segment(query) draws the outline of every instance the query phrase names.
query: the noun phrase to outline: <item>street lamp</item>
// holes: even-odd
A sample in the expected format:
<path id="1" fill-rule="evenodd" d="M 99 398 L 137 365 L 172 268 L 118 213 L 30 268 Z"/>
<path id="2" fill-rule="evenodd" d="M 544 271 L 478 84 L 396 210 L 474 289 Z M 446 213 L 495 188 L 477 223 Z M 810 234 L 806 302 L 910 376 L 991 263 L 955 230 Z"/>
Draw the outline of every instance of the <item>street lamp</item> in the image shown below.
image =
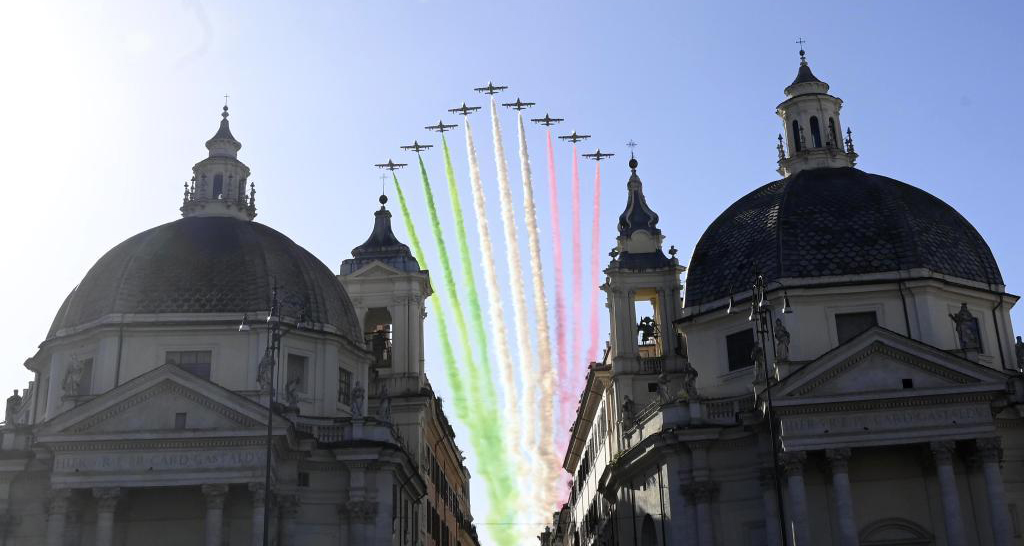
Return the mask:
<path id="1" fill-rule="evenodd" d="M 279 299 L 279 287 L 275 277 L 273 281 L 271 307 L 266 320 L 268 327 L 268 335 L 266 351 L 259 364 L 258 379 L 266 384 L 260 386 L 267 390 L 268 396 L 267 426 L 265 464 L 263 538 L 261 543 L 265 546 L 269 546 L 270 519 L 271 505 L 271 487 L 273 426 L 275 389 L 274 388 L 276 363 L 280 356 L 281 340 L 286 334 L 297 329 L 309 327 L 305 306 L 301 307 L 299 318 L 293 329 L 282 331 L 281 309 L 284 302 Z M 249 332 L 253 329 L 246 314 L 244 314 L 238 328 L 239 332 Z"/>
<path id="2" fill-rule="evenodd" d="M 780 311 L 783 315 L 792 313 L 792 308 L 784 285 L 778 281 L 766 281 L 762 274 L 755 273 L 752 285 L 750 314 L 748 320 L 755 323 L 757 339 L 755 339 L 754 359 L 755 373 L 760 360 L 763 364 L 765 378 L 766 416 L 769 426 L 773 461 L 772 474 L 775 487 L 782 545 L 787 546 L 786 519 L 779 470 L 779 445 L 782 436 L 777 430 L 772 399 L 772 386 L 779 381 L 775 351 L 772 351 L 771 366 L 769 364 L 766 348 L 774 337 L 774 323 L 772 309 L 768 294 L 768 286 L 774 283 L 783 289 L 783 303 Z M 733 314 L 734 302 L 732 296 L 730 296 L 727 314 Z"/>

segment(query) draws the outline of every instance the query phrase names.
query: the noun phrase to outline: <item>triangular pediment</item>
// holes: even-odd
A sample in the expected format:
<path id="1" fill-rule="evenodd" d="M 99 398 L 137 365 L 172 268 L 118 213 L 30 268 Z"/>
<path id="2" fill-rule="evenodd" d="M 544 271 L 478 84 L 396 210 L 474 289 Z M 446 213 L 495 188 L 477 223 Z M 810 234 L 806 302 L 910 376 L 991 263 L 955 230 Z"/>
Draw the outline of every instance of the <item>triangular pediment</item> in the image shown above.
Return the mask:
<path id="1" fill-rule="evenodd" d="M 58 436 L 144 436 L 168 432 L 190 434 L 215 433 L 219 431 L 260 431 L 266 428 L 266 407 L 172 365 L 164 365 L 57 416 L 40 427 L 38 434 L 41 441 Z M 275 415 L 275 428 L 287 426 L 287 422 Z"/>
<path id="2" fill-rule="evenodd" d="M 869 396 L 905 395 L 960 391 L 964 392 L 1004 388 L 1008 376 L 998 371 L 911 339 L 880 327 L 875 327 L 826 354 L 784 379 L 773 391 L 782 404 L 791 399 L 842 398 L 855 398 Z"/>
<path id="3" fill-rule="evenodd" d="M 353 278 L 389 277 L 409 275 L 409 273 L 401 271 L 382 262 L 378 261 L 374 261 L 347 276 Z"/>

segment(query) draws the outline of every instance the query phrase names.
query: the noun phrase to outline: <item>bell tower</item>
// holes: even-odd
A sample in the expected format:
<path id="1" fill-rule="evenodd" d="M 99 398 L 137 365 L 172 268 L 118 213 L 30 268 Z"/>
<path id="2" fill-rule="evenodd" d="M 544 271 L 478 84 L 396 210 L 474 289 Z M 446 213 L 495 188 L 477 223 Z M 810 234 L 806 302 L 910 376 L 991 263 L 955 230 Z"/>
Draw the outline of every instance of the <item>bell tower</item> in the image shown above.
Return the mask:
<path id="1" fill-rule="evenodd" d="M 226 104 L 221 115 L 222 119 L 218 131 L 206 144 L 209 153 L 208 157 L 194 165 L 192 179 L 185 187 L 185 193 L 181 210 L 183 217 L 202 216 L 226 216 L 251 221 L 256 217 L 255 190 L 253 183 L 247 183 L 251 170 L 236 157 L 242 144 L 234 138 L 230 130 L 228 119 L 228 108 Z"/>
<path id="2" fill-rule="evenodd" d="M 633 157 L 630 161 L 631 175 L 627 184 L 627 205 L 619 218 L 617 244 L 610 254 L 612 259 L 605 271 L 607 281 L 601 288 L 606 292 L 611 322 L 610 335 L 611 339 L 610 356 L 614 375 L 651 375 L 655 377 L 643 383 L 654 382 L 659 374 L 683 371 L 687 367 L 683 343 L 675 334 L 674 322 L 682 316 L 680 276 L 685 270 L 676 257 L 674 247 L 669 250 L 669 257 L 663 251 L 663 235 L 657 225 L 659 218 L 646 201 L 641 180 L 637 174 L 638 161 Z M 641 392 L 627 392 L 635 400 L 644 400 L 647 385 L 643 384 Z"/>
<path id="3" fill-rule="evenodd" d="M 373 355 L 372 366 L 381 377 L 400 376 L 411 379 L 415 376 L 417 384 L 421 385 L 424 380 L 423 333 L 426 298 L 432 294 L 428 271 L 422 270 L 407 246 L 399 241 L 392 230 L 391 221 L 392 213 L 386 208 L 387 196 L 381 195 L 379 201 L 381 206 L 374 214 L 374 226 L 368 240 L 351 251 L 352 258 L 344 260 L 341 265 L 339 279 L 352 300 L 363 328 L 366 347 Z"/>
<path id="4" fill-rule="evenodd" d="M 798 73 L 795 79 L 784 91 L 788 98 L 777 106 L 777 115 L 783 120 L 785 139 L 780 133 L 778 147 L 778 173 L 783 176 L 789 176 L 803 170 L 830 167 L 854 167 L 857 157 L 853 147 L 852 132 L 848 128 L 845 139 L 839 113 L 843 103 L 841 99 L 828 94 L 829 85 L 814 76 L 806 59 L 805 51 L 801 49 Z"/>

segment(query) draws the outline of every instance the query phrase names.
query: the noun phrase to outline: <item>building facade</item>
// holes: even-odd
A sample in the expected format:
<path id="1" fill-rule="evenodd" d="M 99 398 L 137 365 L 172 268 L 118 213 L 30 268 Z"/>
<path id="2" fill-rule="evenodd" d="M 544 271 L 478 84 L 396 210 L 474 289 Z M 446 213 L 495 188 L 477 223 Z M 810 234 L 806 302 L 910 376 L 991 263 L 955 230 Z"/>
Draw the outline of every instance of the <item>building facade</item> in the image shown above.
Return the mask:
<path id="1" fill-rule="evenodd" d="M 101 257 L 63 304 L 38 352 L 24 364 L 36 375 L 28 390 L 8 398 L 5 423 L 0 429 L 0 542 L 11 545 L 316 544 L 466 545 L 476 543 L 466 490 L 469 478 L 447 420 L 422 368 L 422 301 L 430 295 L 429 277 L 390 232 L 389 213 L 381 206 L 370 241 L 354 250 L 338 275 L 288 237 L 255 221 L 255 187 L 248 182 L 249 168 L 237 158 L 241 145 L 231 134 L 226 106 L 219 130 L 206 144 L 210 155 L 195 165 L 180 208 L 183 218 L 133 236 Z M 434 539 L 429 503 L 447 494 L 458 511 L 460 527 L 444 512 L 450 533 Z M 377 292 L 380 270 L 391 275 L 388 294 Z M 376 309 L 385 308 L 403 321 L 381 321 Z M 430 472 L 430 462 L 443 461 L 443 472 Z M 391 247 L 383 248 L 375 238 L 390 236 Z"/>
<path id="2" fill-rule="evenodd" d="M 1015 340 L 1008 312 L 1019 298 L 1007 292 L 992 252 L 971 224 L 947 204 L 914 186 L 857 169 L 852 133 L 840 124 L 841 101 L 812 73 L 802 51 L 798 74 L 777 110 L 785 129 L 778 143 L 780 180 L 768 183 L 735 202 L 710 225 L 696 245 L 687 269 L 680 265 L 673 248 L 665 255 L 657 216 L 646 202 L 633 158 L 627 200 L 604 286 L 611 323 L 609 352 L 590 368 L 563 465 L 573 478 L 570 496 L 540 538 L 544 545 L 837 545 L 1024 545 L 1019 514 L 1024 509 L 1023 344 Z"/>

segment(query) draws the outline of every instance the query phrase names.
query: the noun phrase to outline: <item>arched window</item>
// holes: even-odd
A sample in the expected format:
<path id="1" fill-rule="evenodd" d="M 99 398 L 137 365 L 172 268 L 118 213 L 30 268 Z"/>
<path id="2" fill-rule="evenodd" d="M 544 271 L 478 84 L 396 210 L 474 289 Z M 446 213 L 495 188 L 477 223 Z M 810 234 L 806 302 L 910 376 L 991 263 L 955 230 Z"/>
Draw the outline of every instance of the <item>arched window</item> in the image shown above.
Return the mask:
<path id="1" fill-rule="evenodd" d="M 819 148 L 822 146 L 820 129 L 818 120 L 816 116 L 812 116 L 810 119 L 810 124 L 812 139 L 812 144 L 814 148 Z"/>
<path id="2" fill-rule="evenodd" d="M 212 197 L 215 199 L 220 199 L 223 193 L 223 174 L 216 174 L 214 177 L 213 184 Z"/>
<path id="3" fill-rule="evenodd" d="M 658 546 L 658 541 L 655 523 L 652 517 L 649 514 L 644 516 L 641 531 L 641 540 L 640 542 L 641 546 Z"/>
<path id="4" fill-rule="evenodd" d="M 839 143 L 838 144 L 837 134 L 838 134 L 836 126 L 834 119 L 830 116 L 828 129 L 829 131 L 829 145 L 833 147 L 838 147 Z"/>
<path id="5" fill-rule="evenodd" d="M 800 132 L 800 128 L 798 120 L 793 120 L 792 125 L 792 137 L 796 152 L 800 152 L 802 149 L 802 140 Z"/>
<path id="6" fill-rule="evenodd" d="M 391 367 L 392 339 L 392 318 L 387 308 L 369 308 L 366 313 L 364 323 L 366 329 L 365 340 L 374 357 L 374 367 Z"/>
<path id="7" fill-rule="evenodd" d="M 245 202 L 245 180 L 243 179 L 238 182 L 237 200 L 240 202 Z"/>

